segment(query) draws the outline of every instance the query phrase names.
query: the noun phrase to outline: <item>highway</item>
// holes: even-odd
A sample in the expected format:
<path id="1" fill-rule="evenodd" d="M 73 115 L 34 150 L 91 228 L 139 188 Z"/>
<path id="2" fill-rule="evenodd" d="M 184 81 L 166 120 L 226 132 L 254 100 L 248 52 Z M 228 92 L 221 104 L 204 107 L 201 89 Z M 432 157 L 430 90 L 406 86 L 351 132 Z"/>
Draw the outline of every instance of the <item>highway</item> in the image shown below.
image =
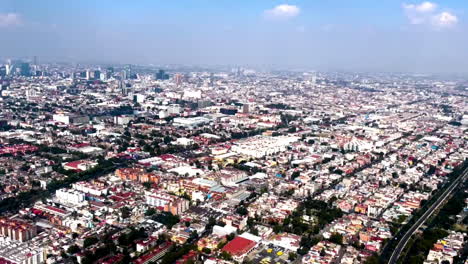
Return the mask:
<path id="1" fill-rule="evenodd" d="M 426 210 L 426 211 L 416 222 L 406 233 L 400 240 L 397 245 L 390 258 L 388 262 L 390 264 L 396 264 L 402 252 L 405 248 L 409 240 L 412 236 L 432 215 L 443 203 L 447 199 L 457 186 L 465 180 L 468 173 L 468 167 L 460 175 L 443 193 L 431 207 Z"/>

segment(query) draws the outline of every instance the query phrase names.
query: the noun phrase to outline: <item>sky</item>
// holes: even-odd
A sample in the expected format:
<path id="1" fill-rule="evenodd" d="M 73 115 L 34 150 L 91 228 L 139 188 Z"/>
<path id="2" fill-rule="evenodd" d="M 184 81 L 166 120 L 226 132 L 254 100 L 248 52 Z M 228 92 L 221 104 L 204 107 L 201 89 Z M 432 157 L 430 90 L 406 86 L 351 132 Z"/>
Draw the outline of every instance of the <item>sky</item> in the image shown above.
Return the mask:
<path id="1" fill-rule="evenodd" d="M 249 0 L 77 0 L 0 0 L 0 57 L 35 57 L 44 61 L 56 60 L 67 61 L 149 64 L 226 65 L 279 68 L 301 68 L 313 70 L 329 70 L 462 73 L 468 72 L 468 0 L 415 1 L 383 0 L 305 0 L 301 1 Z"/>

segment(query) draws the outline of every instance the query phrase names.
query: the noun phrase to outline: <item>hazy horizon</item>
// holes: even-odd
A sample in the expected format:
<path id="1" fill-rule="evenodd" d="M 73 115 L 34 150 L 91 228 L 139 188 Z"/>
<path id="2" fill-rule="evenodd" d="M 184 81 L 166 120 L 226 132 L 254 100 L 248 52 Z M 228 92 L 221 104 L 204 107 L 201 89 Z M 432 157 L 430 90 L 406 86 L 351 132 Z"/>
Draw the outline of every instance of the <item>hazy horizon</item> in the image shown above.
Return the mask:
<path id="1" fill-rule="evenodd" d="M 377 2 L 368 0 L 356 1 L 181 1 L 174 2 L 164 1 L 67 1 L 48 0 L 42 1 L 4 0 L 0 9 L 1 57 L 28 57 L 37 56 L 40 60 L 91 61 L 111 63 L 155 64 L 228 65 L 276 66 L 283 68 L 303 68 L 319 70 L 331 70 L 409 72 L 468 73 L 468 33 L 465 16 L 468 9 L 468 2 L 452 0 L 435 2 L 382 0 Z"/>

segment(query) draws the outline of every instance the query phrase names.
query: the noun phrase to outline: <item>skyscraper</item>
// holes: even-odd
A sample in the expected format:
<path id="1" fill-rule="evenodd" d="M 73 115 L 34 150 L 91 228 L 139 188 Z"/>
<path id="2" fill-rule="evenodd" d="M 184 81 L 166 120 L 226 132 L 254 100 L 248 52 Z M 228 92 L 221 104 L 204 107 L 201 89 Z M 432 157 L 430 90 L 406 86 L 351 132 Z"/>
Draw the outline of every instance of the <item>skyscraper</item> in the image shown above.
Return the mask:
<path id="1" fill-rule="evenodd" d="M 169 79 L 169 75 L 164 72 L 166 71 L 162 70 L 160 70 L 156 73 L 155 78 L 156 76 L 156 80 L 167 80 Z"/>
<path id="2" fill-rule="evenodd" d="M 128 74 L 126 70 L 123 70 L 120 74 L 121 80 L 127 80 L 128 76 Z"/>
<path id="3" fill-rule="evenodd" d="M 182 83 L 183 79 L 183 75 L 178 73 L 179 74 L 175 74 L 174 77 L 174 81 L 176 85 L 176 86 L 180 86 Z"/>
<path id="4" fill-rule="evenodd" d="M 12 66 L 10 64 L 6 64 L 5 66 L 5 70 L 6 76 L 9 76 L 11 74 Z"/>
<path id="5" fill-rule="evenodd" d="M 101 73 L 100 70 L 95 70 L 94 73 L 93 79 L 95 80 L 99 80 L 100 78 Z"/>
<path id="6" fill-rule="evenodd" d="M 23 76 L 30 76 L 31 71 L 29 63 L 21 63 L 20 66 L 20 74 Z"/>

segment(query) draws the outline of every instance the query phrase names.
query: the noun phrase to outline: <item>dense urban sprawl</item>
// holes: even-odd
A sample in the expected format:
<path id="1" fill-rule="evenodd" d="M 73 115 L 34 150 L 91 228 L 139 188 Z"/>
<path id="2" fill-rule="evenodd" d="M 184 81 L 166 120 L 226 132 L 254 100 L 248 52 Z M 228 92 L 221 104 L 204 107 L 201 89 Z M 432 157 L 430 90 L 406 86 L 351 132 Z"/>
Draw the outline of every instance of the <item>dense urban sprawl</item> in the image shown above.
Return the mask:
<path id="1" fill-rule="evenodd" d="M 467 164 L 468 82 L 425 75 L 305 72 L 263 72 L 239 68 L 232 70 L 215 70 L 180 67 L 109 66 L 53 64 L 34 64 L 10 60 L 0 67 L 0 263 L 109 263 L 203 263 L 207 264 L 248 263 L 376 263 L 389 260 L 412 225 L 424 219 L 424 224 L 401 250 L 400 263 L 465 263 L 468 220 L 466 172 Z"/>

